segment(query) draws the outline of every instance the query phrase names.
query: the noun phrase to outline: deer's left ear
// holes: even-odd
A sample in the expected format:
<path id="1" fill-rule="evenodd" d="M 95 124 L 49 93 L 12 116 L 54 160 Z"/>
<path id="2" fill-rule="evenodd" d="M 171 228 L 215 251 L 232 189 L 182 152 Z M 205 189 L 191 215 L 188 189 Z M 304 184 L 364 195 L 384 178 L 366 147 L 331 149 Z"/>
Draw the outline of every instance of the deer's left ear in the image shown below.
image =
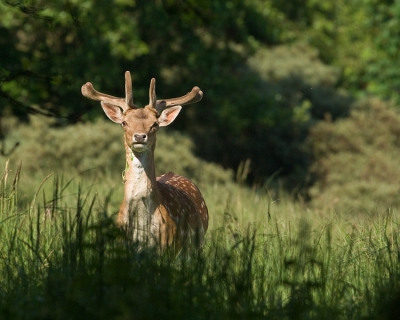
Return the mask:
<path id="1" fill-rule="evenodd" d="M 159 126 L 166 126 L 173 122 L 179 113 L 181 111 L 182 107 L 178 105 L 178 106 L 171 107 L 163 110 L 161 114 L 158 119 L 159 121 Z"/>

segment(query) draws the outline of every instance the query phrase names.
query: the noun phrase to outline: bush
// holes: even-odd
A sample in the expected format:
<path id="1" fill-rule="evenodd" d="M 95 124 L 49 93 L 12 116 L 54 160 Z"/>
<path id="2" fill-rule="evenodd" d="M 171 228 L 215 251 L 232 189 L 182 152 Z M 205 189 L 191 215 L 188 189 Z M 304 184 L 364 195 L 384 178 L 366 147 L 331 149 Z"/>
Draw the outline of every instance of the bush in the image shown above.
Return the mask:
<path id="1" fill-rule="evenodd" d="M 54 127 L 54 120 L 42 117 L 36 116 L 31 118 L 30 124 L 18 124 L 15 119 L 9 118 L 4 123 L 4 129 L 7 135 L 7 146 L 19 141 L 20 145 L 9 157 L 11 164 L 16 166 L 21 160 L 23 164 L 23 174 L 27 174 L 31 177 L 39 175 L 41 179 L 52 172 L 74 176 L 89 170 L 96 176 L 110 174 L 115 177 L 114 181 L 122 181 L 121 174 L 125 167 L 125 153 L 123 141 L 123 131 L 120 126 L 101 119 L 93 123 L 82 123 L 60 128 Z M 163 128 L 158 134 L 155 163 L 157 173 L 159 174 L 171 171 L 185 176 L 199 183 L 225 183 L 232 180 L 232 173 L 215 164 L 207 163 L 192 154 L 193 145 L 189 138 L 176 132 L 171 131 L 165 132 Z M 5 163 L 6 158 L 0 158 L 1 162 Z M 39 185 L 36 180 L 35 185 Z"/>
<path id="2" fill-rule="evenodd" d="M 314 162 L 311 168 L 311 172 L 316 180 L 314 185 L 309 191 L 314 206 L 321 207 L 329 206 L 344 210 L 365 208 L 368 212 L 378 204 L 389 205 L 400 205 L 399 189 L 400 173 L 399 161 L 400 157 L 400 114 L 387 103 L 376 99 L 367 99 L 356 103 L 350 117 L 333 123 L 329 119 L 316 125 L 310 132 L 310 145 L 314 158 Z"/>
<path id="3" fill-rule="evenodd" d="M 248 126 L 240 134 L 240 139 L 235 139 L 238 149 L 242 148 L 251 160 L 254 174 L 260 179 L 277 174 L 285 180 L 287 188 L 290 192 L 303 188 L 311 165 L 309 151 L 304 147 L 309 128 L 316 122 L 324 118 L 324 114 L 328 113 L 335 119 L 348 116 L 352 98 L 342 90 L 337 89 L 340 74 L 337 68 L 324 64 L 319 58 L 319 52 L 302 43 L 278 46 L 270 48 L 260 48 L 254 56 L 249 59 L 248 64 L 250 69 L 259 74 L 260 79 L 253 89 L 249 83 L 245 94 L 254 91 L 258 93 L 259 101 L 253 103 L 252 114 L 247 103 L 243 103 L 246 109 L 245 118 L 249 121 Z M 235 109 L 240 108 L 235 104 Z"/>

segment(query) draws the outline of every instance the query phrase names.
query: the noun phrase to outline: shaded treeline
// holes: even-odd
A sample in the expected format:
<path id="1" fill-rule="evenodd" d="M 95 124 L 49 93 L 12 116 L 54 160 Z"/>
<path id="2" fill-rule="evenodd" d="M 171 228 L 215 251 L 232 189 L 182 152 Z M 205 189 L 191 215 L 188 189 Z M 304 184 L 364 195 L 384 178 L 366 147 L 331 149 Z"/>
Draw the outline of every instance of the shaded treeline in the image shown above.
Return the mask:
<path id="1" fill-rule="evenodd" d="M 396 37 L 378 29 L 379 24 L 396 23 L 398 5 L 376 0 L 361 4 L 356 1 L 342 1 L 332 2 L 255 0 L 209 1 L 102 1 L 15 1 L 3 0 L 0 4 L 2 19 L 0 27 L 0 97 L 2 105 L 0 118 L 10 111 L 22 120 L 27 120 L 27 113 L 41 113 L 56 118 L 58 126 L 94 119 L 102 114 L 99 105 L 83 99 L 79 91 L 82 84 L 90 80 L 99 90 L 115 95 L 123 95 L 123 75 L 125 70 L 131 70 L 133 77 L 134 96 L 139 105 L 147 103 L 148 84 L 151 77 L 157 78 L 157 91 L 160 98 L 181 95 L 197 84 L 204 92 L 204 99 L 197 105 L 185 108 L 173 127 L 188 133 L 195 143 L 195 152 L 205 159 L 236 170 L 241 162 L 251 159 L 251 169 L 248 176 L 249 182 L 263 184 L 283 179 L 288 190 L 304 190 L 320 178 L 309 170 L 315 164 L 315 155 L 308 142 L 310 129 L 324 119 L 335 120 L 349 115 L 354 100 L 366 94 L 373 93 L 383 98 L 398 98 L 392 93 L 396 87 L 396 68 L 389 67 L 395 60 Z M 383 47 L 389 38 L 390 48 Z M 374 16 L 376 5 L 380 14 Z"/>

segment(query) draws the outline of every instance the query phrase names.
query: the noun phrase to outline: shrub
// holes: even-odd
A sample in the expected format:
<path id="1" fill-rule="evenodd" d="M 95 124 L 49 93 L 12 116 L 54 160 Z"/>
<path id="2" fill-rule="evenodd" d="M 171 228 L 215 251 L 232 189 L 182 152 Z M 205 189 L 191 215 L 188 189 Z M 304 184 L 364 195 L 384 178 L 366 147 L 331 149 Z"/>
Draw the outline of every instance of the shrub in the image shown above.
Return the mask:
<path id="1" fill-rule="evenodd" d="M 12 118 L 6 120 L 4 129 L 8 136 L 7 143 L 20 142 L 20 146 L 9 156 L 11 164 L 16 166 L 21 160 L 23 164 L 23 174 L 28 174 L 31 178 L 35 175 L 40 175 L 41 179 L 52 172 L 71 176 L 90 170 L 96 176 L 108 174 L 112 174 L 115 179 L 122 181 L 121 174 L 125 167 L 125 153 L 123 141 L 123 132 L 119 126 L 101 119 L 93 123 L 84 123 L 63 127 L 54 127 L 54 120 L 42 117 L 36 116 L 31 118 L 30 124 L 19 124 Z M 188 137 L 173 131 L 164 132 L 160 130 L 158 134 L 158 142 L 156 152 L 156 170 L 159 174 L 171 171 L 185 176 L 199 183 L 224 183 L 231 181 L 232 173 L 215 164 L 208 163 L 198 158 L 192 153 L 193 145 Z M 6 158 L 0 158 L 5 164 Z"/>
<path id="2" fill-rule="evenodd" d="M 250 106 L 244 103 L 247 113 L 244 113 L 249 121 L 247 129 L 241 131 L 237 144 L 245 150 L 247 155 L 252 161 L 252 171 L 256 176 L 256 180 L 279 173 L 279 177 L 283 177 L 290 192 L 304 186 L 310 164 L 310 158 L 308 152 L 304 147 L 310 126 L 324 117 L 324 113 L 330 113 L 334 119 L 348 116 L 349 110 L 352 100 L 344 91 L 336 89 L 340 74 L 338 69 L 324 64 L 319 58 L 318 51 L 304 44 L 298 43 L 291 45 L 285 45 L 268 48 L 260 48 L 254 56 L 249 59 L 248 64 L 250 69 L 258 73 L 260 78 L 255 88 L 250 88 L 252 84 L 247 85 L 246 91 L 257 91 L 259 100 L 253 103 L 252 113 L 248 115 Z"/>
<path id="3" fill-rule="evenodd" d="M 310 145 L 314 158 L 314 162 L 311 168 L 311 172 L 316 180 L 314 185 L 309 191 L 314 206 L 320 207 L 329 206 L 342 209 L 358 209 L 363 208 L 369 211 L 379 204 L 388 205 L 400 205 L 399 191 L 400 171 L 399 161 L 400 157 L 400 114 L 387 103 L 376 99 L 367 99 L 356 103 L 349 118 L 333 122 L 328 119 L 312 128 L 310 132 Z"/>

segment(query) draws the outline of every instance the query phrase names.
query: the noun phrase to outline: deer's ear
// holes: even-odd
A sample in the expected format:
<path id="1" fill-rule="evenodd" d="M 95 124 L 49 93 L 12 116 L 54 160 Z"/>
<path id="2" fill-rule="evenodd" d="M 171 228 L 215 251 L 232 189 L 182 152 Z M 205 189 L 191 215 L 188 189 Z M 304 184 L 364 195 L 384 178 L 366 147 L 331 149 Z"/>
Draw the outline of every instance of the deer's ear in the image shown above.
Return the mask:
<path id="1" fill-rule="evenodd" d="M 102 101 L 101 104 L 102 107 L 105 113 L 109 119 L 116 123 L 121 124 L 123 120 L 123 114 L 121 108 L 117 106 L 112 104 L 106 103 Z"/>
<path id="2" fill-rule="evenodd" d="M 171 107 L 163 110 L 160 116 L 159 117 L 159 126 L 166 126 L 173 122 L 179 113 L 181 111 L 182 107 L 178 105 L 178 106 Z"/>

